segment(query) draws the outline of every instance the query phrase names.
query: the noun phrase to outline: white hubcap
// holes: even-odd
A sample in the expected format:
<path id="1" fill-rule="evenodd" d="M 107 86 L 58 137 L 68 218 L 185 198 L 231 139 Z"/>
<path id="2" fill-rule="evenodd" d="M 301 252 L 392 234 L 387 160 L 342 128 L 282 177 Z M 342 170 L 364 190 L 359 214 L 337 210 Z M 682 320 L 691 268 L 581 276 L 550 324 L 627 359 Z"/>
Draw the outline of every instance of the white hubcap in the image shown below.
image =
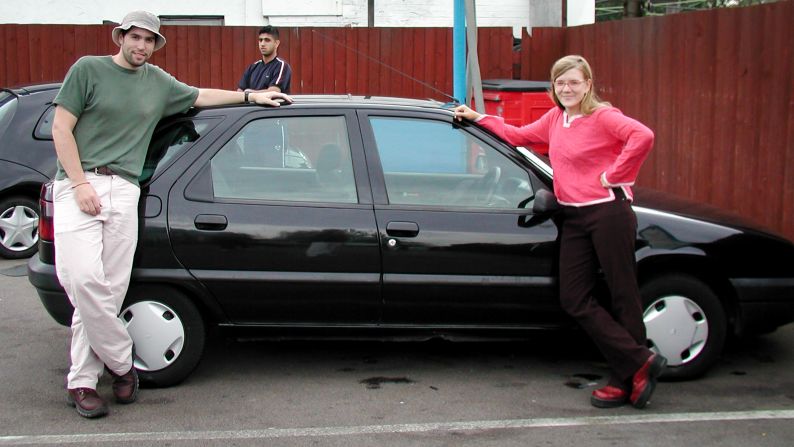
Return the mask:
<path id="1" fill-rule="evenodd" d="M 137 369 L 144 371 L 157 371 L 167 367 L 177 360 L 184 346 L 185 336 L 183 324 L 177 314 L 167 306 L 161 303 L 152 301 L 145 301 L 135 303 L 123 310 L 120 316 L 134 342 L 135 352 L 134 364 Z"/>
<path id="2" fill-rule="evenodd" d="M 644 320 L 647 332 L 647 338 L 652 344 L 651 349 L 667 358 L 669 366 L 679 366 L 687 363 L 697 358 L 704 348 L 707 342 L 709 329 L 705 313 L 695 302 L 683 296 L 674 295 L 660 298 L 648 307 L 644 313 Z"/>
<path id="3" fill-rule="evenodd" d="M 38 226 L 39 218 L 37 212 L 30 208 L 25 206 L 18 205 L 2 211 L 0 215 L 0 237 L 2 245 L 7 249 L 14 251 L 23 251 L 35 246 L 38 241 Z"/>

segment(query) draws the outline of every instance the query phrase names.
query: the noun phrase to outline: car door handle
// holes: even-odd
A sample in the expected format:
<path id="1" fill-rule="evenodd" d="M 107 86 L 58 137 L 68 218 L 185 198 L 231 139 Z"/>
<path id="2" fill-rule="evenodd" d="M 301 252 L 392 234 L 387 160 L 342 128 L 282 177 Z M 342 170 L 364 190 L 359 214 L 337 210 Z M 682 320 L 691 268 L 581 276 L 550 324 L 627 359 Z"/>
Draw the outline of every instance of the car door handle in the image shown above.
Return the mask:
<path id="1" fill-rule="evenodd" d="M 200 230 L 216 231 L 220 231 L 226 229 L 228 222 L 226 216 L 220 215 L 215 215 L 203 214 L 196 216 L 194 221 L 195 227 Z"/>
<path id="2" fill-rule="evenodd" d="M 389 236 L 398 237 L 414 237 L 418 235 L 419 231 L 419 227 L 417 223 L 413 222 L 396 221 L 392 221 L 387 224 L 386 231 Z"/>

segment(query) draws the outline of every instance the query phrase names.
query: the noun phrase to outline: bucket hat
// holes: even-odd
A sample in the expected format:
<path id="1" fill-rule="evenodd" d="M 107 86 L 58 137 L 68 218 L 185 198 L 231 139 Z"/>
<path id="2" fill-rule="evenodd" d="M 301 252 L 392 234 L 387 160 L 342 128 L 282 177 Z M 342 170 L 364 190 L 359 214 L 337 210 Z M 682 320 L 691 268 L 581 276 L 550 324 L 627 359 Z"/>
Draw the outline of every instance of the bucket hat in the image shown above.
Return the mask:
<path id="1" fill-rule="evenodd" d="M 165 37 L 159 33 L 160 23 L 159 19 L 152 13 L 145 11 L 134 11 L 127 14 L 123 19 L 121 25 L 113 29 L 112 34 L 112 38 L 115 44 L 119 45 L 118 38 L 121 32 L 128 30 L 133 26 L 150 31 L 156 35 L 154 51 L 156 51 L 163 47 L 166 43 Z"/>

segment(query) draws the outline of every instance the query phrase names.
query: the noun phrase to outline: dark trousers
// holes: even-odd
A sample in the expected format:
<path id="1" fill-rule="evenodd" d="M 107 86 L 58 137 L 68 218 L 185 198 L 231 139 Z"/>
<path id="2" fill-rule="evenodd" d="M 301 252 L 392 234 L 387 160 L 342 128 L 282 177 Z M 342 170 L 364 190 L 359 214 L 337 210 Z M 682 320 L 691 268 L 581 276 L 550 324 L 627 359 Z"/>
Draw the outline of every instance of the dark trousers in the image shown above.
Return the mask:
<path id="1" fill-rule="evenodd" d="M 646 334 L 642 316 L 641 298 L 637 282 L 637 270 L 635 256 L 635 245 L 637 221 L 629 202 L 620 190 L 615 190 L 618 196 L 615 201 L 583 207 L 564 206 L 560 248 L 560 298 L 562 307 L 589 335 L 606 359 L 612 371 L 610 385 L 630 390 L 630 379 L 652 353 L 646 346 Z M 599 265 L 603 271 L 610 296 L 610 310 L 605 309 L 593 296 L 597 283 Z"/>

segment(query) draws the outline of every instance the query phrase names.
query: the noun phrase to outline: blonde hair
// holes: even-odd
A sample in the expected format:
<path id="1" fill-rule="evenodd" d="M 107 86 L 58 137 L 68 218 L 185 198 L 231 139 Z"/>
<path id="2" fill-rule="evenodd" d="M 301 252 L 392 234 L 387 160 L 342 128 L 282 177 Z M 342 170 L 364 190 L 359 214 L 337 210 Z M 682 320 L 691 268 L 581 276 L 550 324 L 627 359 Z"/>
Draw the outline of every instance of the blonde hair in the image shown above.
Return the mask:
<path id="1" fill-rule="evenodd" d="M 584 75 L 585 81 L 590 81 L 590 87 L 584 96 L 580 104 L 582 114 L 587 115 L 591 114 L 598 108 L 606 106 L 611 106 L 610 102 L 602 101 L 595 92 L 595 87 L 591 68 L 587 61 L 581 56 L 577 55 L 569 55 L 559 59 L 552 65 L 550 78 L 552 86 L 550 92 L 550 97 L 557 106 L 564 110 L 564 107 L 557 96 L 554 86 L 554 83 L 559 76 L 571 69 L 578 69 Z"/>

